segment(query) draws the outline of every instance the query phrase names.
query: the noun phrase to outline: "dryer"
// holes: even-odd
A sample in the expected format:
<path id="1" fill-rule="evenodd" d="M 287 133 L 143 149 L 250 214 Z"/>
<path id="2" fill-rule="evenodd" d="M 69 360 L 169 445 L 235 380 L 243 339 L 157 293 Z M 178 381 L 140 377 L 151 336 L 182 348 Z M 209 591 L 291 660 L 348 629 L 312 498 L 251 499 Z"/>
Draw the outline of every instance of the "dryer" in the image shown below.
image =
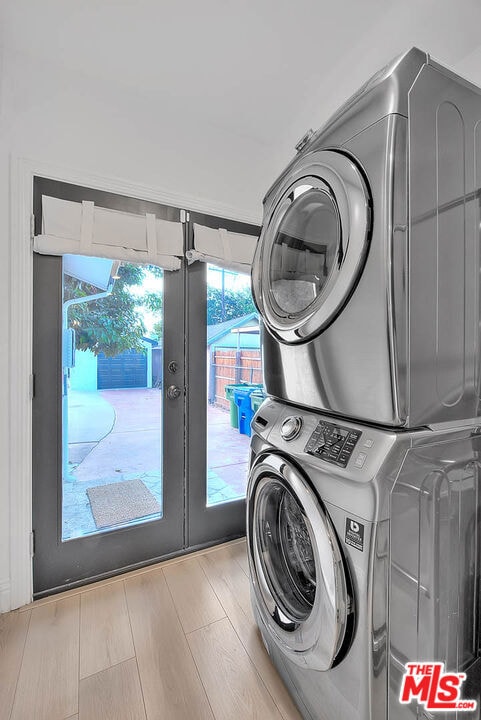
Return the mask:
<path id="1" fill-rule="evenodd" d="M 480 259 L 481 91 L 432 60 L 426 53 L 414 48 L 375 75 L 305 144 L 265 197 L 263 226 L 253 264 L 252 285 L 254 300 L 266 326 L 262 339 L 265 383 L 268 394 L 291 403 L 386 426 L 411 427 L 478 416 L 480 411 Z"/>
<path id="2" fill-rule="evenodd" d="M 479 704 L 475 712 L 462 712 L 464 720 L 479 720 L 481 660 L 481 511 L 480 474 L 481 427 L 470 424 L 451 429 L 400 431 L 369 426 L 289 406 L 267 398 L 253 419 L 252 452 L 247 499 L 247 530 L 252 602 L 256 621 L 269 654 L 306 720 L 410 720 L 434 717 L 417 702 L 400 703 L 401 684 L 406 662 L 444 662 L 448 671 L 466 673 L 463 697 Z M 436 717 L 446 718 L 452 715 L 436 712 Z"/>

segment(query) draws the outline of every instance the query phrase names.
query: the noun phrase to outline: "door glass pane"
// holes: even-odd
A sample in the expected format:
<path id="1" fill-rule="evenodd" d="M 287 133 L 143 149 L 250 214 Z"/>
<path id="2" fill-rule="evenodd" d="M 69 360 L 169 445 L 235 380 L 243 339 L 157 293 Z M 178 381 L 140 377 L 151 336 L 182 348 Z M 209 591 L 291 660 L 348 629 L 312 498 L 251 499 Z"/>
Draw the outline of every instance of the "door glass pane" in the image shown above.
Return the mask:
<path id="1" fill-rule="evenodd" d="M 207 387 L 207 505 L 211 506 L 245 497 L 246 492 L 250 426 L 253 410 L 262 402 L 262 384 L 259 324 L 250 289 L 250 276 L 208 264 L 207 271 L 207 366 L 208 370 Z"/>
<path id="2" fill-rule="evenodd" d="M 326 193 L 306 185 L 297 188 L 302 194 L 293 196 L 291 205 L 281 220 L 273 243 L 270 261 L 270 280 L 273 298 L 281 311 L 290 314 L 300 314 L 313 303 L 324 287 L 334 267 L 338 253 L 340 234 L 340 224 L 337 209 L 332 198 Z"/>
<path id="3" fill-rule="evenodd" d="M 163 277 L 159 268 L 90 257 L 64 256 L 63 267 L 62 419 L 62 539 L 67 540 L 155 519 L 162 517 L 162 406 Z"/>

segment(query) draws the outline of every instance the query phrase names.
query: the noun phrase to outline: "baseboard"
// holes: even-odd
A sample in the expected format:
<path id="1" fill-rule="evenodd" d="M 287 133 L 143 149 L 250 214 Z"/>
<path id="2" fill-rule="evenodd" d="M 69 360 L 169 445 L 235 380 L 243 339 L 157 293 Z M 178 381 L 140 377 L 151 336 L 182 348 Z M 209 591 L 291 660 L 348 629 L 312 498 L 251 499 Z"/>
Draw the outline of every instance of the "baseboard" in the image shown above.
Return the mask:
<path id="1" fill-rule="evenodd" d="M 6 580 L 0 580 L 0 614 L 7 612 L 11 609 L 10 594 L 10 579 Z"/>

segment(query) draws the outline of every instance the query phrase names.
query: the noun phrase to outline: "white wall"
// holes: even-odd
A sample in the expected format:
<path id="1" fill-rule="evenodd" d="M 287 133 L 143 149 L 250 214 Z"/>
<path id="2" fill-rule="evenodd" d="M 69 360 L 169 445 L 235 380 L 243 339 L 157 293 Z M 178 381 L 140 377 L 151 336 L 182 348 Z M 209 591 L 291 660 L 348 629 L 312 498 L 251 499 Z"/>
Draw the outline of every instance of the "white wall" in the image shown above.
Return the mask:
<path id="1" fill-rule="evenodd" d="M 88 391 L 97 391 L 97 356 L 90 350 L 76 350 L 75 355 L 75 365 L 70 371 L 70 375 L 69 384 L 70 390 L 75 390 L 83 392 Z"/>
<path id="2" fill-rule="evenodd" d="M 10 465 L 10 448 L 18 439 L 10 435 L 9 404 L 10 372 L 8 354 L 9 318 L 11 307 L 9 277 L 10 208 L 16 204 L 17 189 L 11 185 L 11 165 L 16 166 L 17 158 L 28 158 L 38 168 L 46 164 L 65 169 L 65 178 L 71 169 L 82 175 L 116 179 L 140 186 L 159 191 L 159 197 L 169 197 L 173 203 L 182 196 L 220 214 L 255 221 L 260 219 L 262 194 L 273 178 L 269 149 L 255 141 L 228 133 L 212 125 L 197 126 L 186 112 L 179 116 L 178 109 L 159 99 L 149 100 L 145 89 L 137 95 L 91 77 L 64 71 L 61 58 L 54 65 L 37 58 L 9 51 L 0 67 L 0 244 L 2 261 L 0 265 L 0 336 L 2 344 L 0 355 L 0 611 L 10 608 L 9 596 L 11 536 L 17 534 L 9 516 L 9 495 L 19 469 Z M 17 541 L 25 543 L 25 536 Z"/>
<path id="3" fill-rule="evenodd" d="M 0 245 L 1 249 L 0 276 L 0 612 L 4 611 L 9 608 L 10 599 L 9 590 L 10 571 L 9 564 L 9 535 L 10 531 L 9 508 L 9 439 L 8 426 L 9 390 L 8 374 L 9 370 L 8 353 L 9 321 L 9 297 L 10 293 L 9 278 L 9 163 L 8 150 L 6 144 L 3 140 L 5 111 L 3 99 L 3 53 L 0 46 Z"/>
<path id="4" fill-rule="evenodd" d="M 4 98 L 9 149 L 16 154 L 108 177 L 118 178 L 175 194 L 203 199 L 209 204 L 227 205 L 234 213 L 259 217 L 262 193 L 271 178 L 267 148 L 249 139 L 227 133 L 211 124 L 200 126 L 186 112 L 155 96 L 150 101 L 144 87 L 138 94 L 115 87 L 95 78 L 65 71 L 60 60 L 54 64 L 21 54 L 10 52 L 5 60 L 4 77 Z M 253 166 L 256 174 L 252 180 Z"/>

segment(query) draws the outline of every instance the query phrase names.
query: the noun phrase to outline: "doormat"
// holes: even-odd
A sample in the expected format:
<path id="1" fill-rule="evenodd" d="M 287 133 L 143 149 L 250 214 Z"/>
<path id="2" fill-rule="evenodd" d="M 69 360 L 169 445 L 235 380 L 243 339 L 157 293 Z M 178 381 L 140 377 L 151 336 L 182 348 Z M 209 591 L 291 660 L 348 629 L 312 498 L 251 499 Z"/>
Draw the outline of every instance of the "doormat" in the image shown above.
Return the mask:
<path id="1" fill-rule="evenodd" d="M 92 512 L 96 526 L 99 529 L 114 525 L 126 523 L 161 512 L 158 501 L 140 479 L 119 482 L 93 487 L 86 490 L 90 503 Z"/>

